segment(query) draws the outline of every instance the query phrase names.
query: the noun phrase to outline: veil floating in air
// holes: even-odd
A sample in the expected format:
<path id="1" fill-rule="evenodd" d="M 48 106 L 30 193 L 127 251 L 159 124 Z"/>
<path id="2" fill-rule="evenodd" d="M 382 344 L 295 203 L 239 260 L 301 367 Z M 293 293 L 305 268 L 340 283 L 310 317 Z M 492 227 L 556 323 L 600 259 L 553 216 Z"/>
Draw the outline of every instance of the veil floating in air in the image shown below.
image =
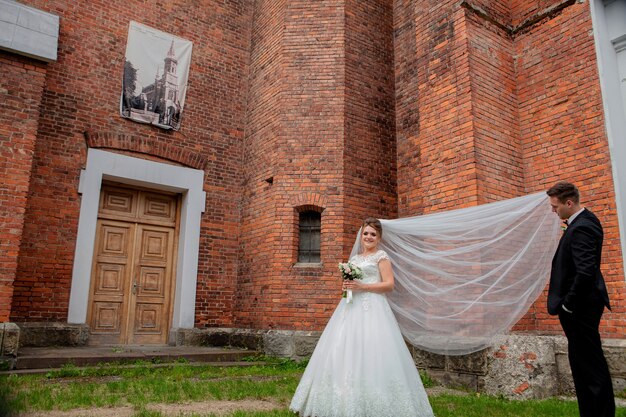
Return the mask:
<path id="1" fill-rule="evenodd" d="M 560 221 L 552 211 L 546 193 L 538 193 L 503 201 L 434 214 L 391 220 L 382 220 L 383 234 L 379 247 L 387 252 L 393 265 L 395 290 L 387 296 L 405 338 L 416 347 L 438 354 L 459 355 L 471 353 L 490 346 L 493 337 L 507 332 L 523 316 L 545 287 L 550 271 L 552 258 L 558 244 Z M 360 252 L 358 237 L 351 254 Z"/>

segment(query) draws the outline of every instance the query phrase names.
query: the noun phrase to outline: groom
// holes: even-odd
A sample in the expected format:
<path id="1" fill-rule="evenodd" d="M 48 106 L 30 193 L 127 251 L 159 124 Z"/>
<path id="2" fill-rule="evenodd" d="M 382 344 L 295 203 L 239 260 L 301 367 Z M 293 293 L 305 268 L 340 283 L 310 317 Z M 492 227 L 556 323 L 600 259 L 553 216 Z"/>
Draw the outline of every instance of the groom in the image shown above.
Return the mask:
<path id="1" fill-rule="evenodd" d="M 568 354 L 581 417 L 615 417 L 615 404 L 611 379 L 602 348 L 599 332 L 599 323 L 605 306 L 610 309 L 608 294 L 600 269 L 603 235 L 603 230 L 599 220 L 592 212 L 580 206 L 578 188 L 569 182 L 558 182 L 547 191 L 553 211 L 564 221 L 566 226 L 553 259 L 548 296 L 548 312 L 552 315 L 558 315 L 560 322 L 568 341 Z"/>

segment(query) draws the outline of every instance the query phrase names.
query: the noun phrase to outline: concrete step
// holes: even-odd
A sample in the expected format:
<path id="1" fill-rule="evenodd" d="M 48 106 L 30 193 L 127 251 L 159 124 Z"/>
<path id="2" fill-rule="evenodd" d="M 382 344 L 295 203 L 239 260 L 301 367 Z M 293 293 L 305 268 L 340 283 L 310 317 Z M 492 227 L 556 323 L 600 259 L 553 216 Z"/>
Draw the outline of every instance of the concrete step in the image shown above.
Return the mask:
<path id="1" fill-rule="evenodd" d="M 88 347 L 68 347 L 20 348 L 18 354 L 15 365 L 15 370 L 60 368 L 68 363 L 79 367 L 104 363 L 118 363 L 125 364 L 141 361 L 155 363 L 173 362 L 180 359 L 184 359 L 190 362 L 198 362 L 219 364 L 224 363 L 240 362 L 245 358 L 257 355 L 259 352 L 242 349 L 210 347 L 186 346 L 126 346 Z"/>
<path id="2" fill-rule="evenodd" d="M 266 362 L 258 361 L 239 361 L 235 362 L 189 362 L 184 365 L 187 366 L 207 366 L 226 367 L 248 367 L 266 364 Z M 0 375 L 27 375 L 46 374 L 52 371 L 62 371 L 61 368 L 32 368 L 28 369 L 15 369 L 7 371 L 0 371 Z M 170 367 L 176 365 L 172 362 L 168 362 L 166 363 L 151 363 L 147 366 L 154 368 Z M 116 368 L 136 368 L 145 366 L 146 365 L 132 364 L 124 364 L 116 365 Z M 81 371 L 89 368 L 89 366 L 85 366 L 81 367 L 77 366 L 71 370 Z"/>

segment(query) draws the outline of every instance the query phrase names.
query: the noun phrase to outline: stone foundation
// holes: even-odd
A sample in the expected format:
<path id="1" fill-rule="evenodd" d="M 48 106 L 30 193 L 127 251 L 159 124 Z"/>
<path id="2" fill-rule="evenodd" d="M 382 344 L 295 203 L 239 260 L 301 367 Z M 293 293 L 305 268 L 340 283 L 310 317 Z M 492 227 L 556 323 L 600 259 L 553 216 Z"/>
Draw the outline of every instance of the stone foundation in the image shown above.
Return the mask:
<path id="1" fill-rule="evenodd" d="M 68 346 L 82 346 L 86 345 L 89 337 L 89 326 L 82 324 L 72 324 L 57 322 L 26 322 L 17 324 L 20 330 L 19 340 L 20 346 L 29 347 Z"/>
<path id="2" fill-rule="evenodd" d="M 19 348 L 20 334 L 20 328 L 14 323 L 7 322 L 3 323 L 0 323 L 0 370 L 9 369 L 13 369 Z"/>
<path id="3" fill-rule="evenodd" d="M 311 332 L 280 330 L 264 330 L 221 328 L 210 328 L 208 329 L 179 329 L 175 331 L 175 336 L 169 339 L 174 340 L 176 345 L 232 346 L 245 348 L 260 351 L 267 355 L 301 360 L 309 357 L 312 353 L 322 332 Z"/>
<path id="4" fill-rule="evenodd" d="M 607 339 L 603 341 L 603 347 L 613 381 L 613 387 L 615 392 L 626 392 L 626 339 Z"/>
<path id="5" fill-rule="evenodd" d="M 524 399 L 531 398 L 545 398 L 563 394 L 573 394 L 573 387 L 570 374 L 564 373 L 565 369 L 569 370 L 569 365 L 566 361 L 564 364 L 557 360 L 557 352 L 561 352 L 561 346 L 565 341 L 564 337 L 552 336 L 534 336 L 508 335 L 496 339 L 492 347 L 483 352 L 487 362 L 487 371 L 485 375 L 485 392 L 489 394 L 502 394 L 506 396 Z"/>
<path id="6" fill-rule="evenodd" d="M 497 337 L 490 348 L 469 355 L 459 356 L 437 355 L 409 346 L 417 367 L 427 372 L 431 378 L 445 386 L 463 388 L 492 395 L 502 395 L 509 398 L 524 399 L 536 399 L 575 394 L 567 354 L 567 340 L 562 336 L 546 336 L 513 334 Z M 241 347 L 261 352 L 267 355 L 302 360 L 311 355 L 322 332 L 311 332 L 280 330 L 264 330 L 225 328 L 209 328 L 205 329 L 173 329 L 170 335 L 171 344 L 178 346 L 224 346 Z M 88 344 L 89 326 L 60 323 L 0 323 L 0 336 L 1 340 L 0 365 L 10 367 L 16 356 L 19 346 L 82 346 Z M 605 339 L 603 345 L 613 380 L 615 393 L 622 392 L 626 389 L 626 339 Z"/>
<path id="7" fill-rule="evenodd" d="M 562 336 L 514 335 L 497 336 L 491 348 L 465 356 L 446 356 L 436 355 L 411 347 L 416 364 L 420 369 L 424 369 L 431 377 L 445 386 L 466 388 L 492 395 L 502 395 L 508 398 L 523 399 L 540 399 L 562 395 L 575 396 L 567 351 L 567 340 Z M 606 339 L 603 343 L 606 358 L 609 364 L 615 392 L 623 392 L 626 387 L 626 340 Z"/>
<path id="8" fill-rule="evenodd" d="M 546 336 L 513 334 L 497 337 L 494 341 L 492 347 L 469 355 L 459 356 L 446 356 L 434 354 L 409 346 L 417 367 L 427 372 L 432 379 L 445 386 L 468 389 L 492 395 L 502 395 L 508 398 L 523 399 L 539 399 L 563 395 L 574 396 L 574 389 L 567 354 L 567 342 L 564 336 Z M 202 329 L 178 330 L 176 334 L 176 345 L 206 345 L 244 347 L 261 351 L 268 355 L 301 360 L 308 357 L 313 351 L 321 332 L 307 332 L 272 330 L 256 330 L 212 328 Z M 615 393 L 622 392 L 626 387 L 626 339 L 605 339 L 603 345 L 613 380 Z"/>

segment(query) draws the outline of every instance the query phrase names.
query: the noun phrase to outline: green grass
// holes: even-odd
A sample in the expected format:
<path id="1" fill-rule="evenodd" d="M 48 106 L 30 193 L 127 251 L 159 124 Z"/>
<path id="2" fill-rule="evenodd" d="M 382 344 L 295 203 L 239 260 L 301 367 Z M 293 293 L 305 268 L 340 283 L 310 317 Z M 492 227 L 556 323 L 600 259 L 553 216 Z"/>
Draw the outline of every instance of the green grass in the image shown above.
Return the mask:
<path id="1" fill-rule="evenodd" d="M 286 408 L 281 410 L 255 412 L 237 411 L 227 416 L 229 417 L 295 417 L 297 416 Z M 167 417 L 162 414 L 158 412 L 147 410 L 143 410 L 135 412 L 132 417 Z M 218 417 L 217 414 L 185 414 L 184 417 Z M 224 417 L 221 414 L 219 417 Z"/>
<path id="2" fill-rule="evenodd" d="M 139 363 L 134 366 L 106 365 L 81 369 L 70 366 L 42 375 L 0 375 L 0 416 L 6 416 L 13 412 L 24 412 L 131 406 L 134 411 L 133 417 L 167 417 L 162 413 L 149 409 L 152 404 L 177 404 L 216 400 L 270 400 L 281 408 L 271 411 L 236 411 L 228 417 L 295 417 L 287 408 L 306 364 L 286 360 L 263 357 L 264 364 L 245 367 L 228 367 L 196 366 L 185 363 L 177 363 L 156 367 L 148 363 Z M 578 416 L 576 402 L 553 399 L 538 401 L 513 401 L 502 398 L 473 394 L 458 396 L 446 394 L 431 397 L 431 403 L 437 417 L 507 417 L 557 417 Z M 429 376 L 423 373 L 422 378 L 426 387 L 435 385 Z M 626 408 L 619 408 L 617 417 L 626 417 Z M 212 414 L 196 414 L 195 417 L 210 417 Z"/>
<path id="3" fill-rule="evenodd" d="M 468 417 L 536 417 L 542 416 L 549 417 L 555 417 L 578 416 L 578 410 L 576 402 L 572 401 L 565 401 L 556 399 L 525 401 L 515 401 L 502 398 L 483 396 L 470 395 L 463 397 L 459 396 L 441 395 L 431 398 L 430 400 L 437 417 L 455 417 L 459 416 Z"/>
<path id="4" fill-rule="evenodd" d="M 423 385 L 425 388 L 429 388 L 434 386 L 437 385 L 435 382 L 426 371 L 422 370 L 420 370 L 420 375 Z"/>
<path id="5" fill-rule="evenodd" d="M 286 403 L 294 392 L 302 371 L 296 364 L 271 364 L 262 366 L 232 367 L 193 366 L 185 364 L 175 364 L 167 367 L 152 367 L 148 365 L 139 365 L 134 367 L 114 366 L 104 366 L 82 369 L 70 366 L 43 375 L 4 376 L 0 377 L 0 401 L 4 402 L 4 408 L 16 411 L 41 410 L 68 410 L 78 408 L 129 406 L 138 408 L 151 403 L 172 403 L 214 400 L 268 399 Z"/>
<path id="6" fill-rule="evenodd" d="M 230 417 L 295 417 L 297 416 L 286 408 L 280 410 L 260 412 L 255 412 L 237 411 L 227 416 Z M 162 414 L 158 412 L 147 410 L 143 410 L 135 412 L 132 417 L 167 417 Z M 184 417 L 223 417 L 223 415 L 211 414 L 185 414 Z"/>

